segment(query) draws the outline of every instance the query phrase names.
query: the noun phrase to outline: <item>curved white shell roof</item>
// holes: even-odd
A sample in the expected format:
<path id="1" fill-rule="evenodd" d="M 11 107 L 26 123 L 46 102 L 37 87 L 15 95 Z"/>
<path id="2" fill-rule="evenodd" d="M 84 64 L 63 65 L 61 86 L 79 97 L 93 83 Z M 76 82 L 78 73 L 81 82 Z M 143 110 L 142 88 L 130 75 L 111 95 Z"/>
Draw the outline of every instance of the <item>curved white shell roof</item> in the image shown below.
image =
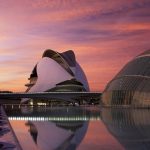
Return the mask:
<path id="1" fill-rule="evenodd" d="M 45 57 L 43 58 L 42 58 L 39 62 L 37 66 L 37 71 L 38 79 L 36 83 L 31 89 L 29 92 L 36 92 L 45 91 L 54 87 L 58 83 L 66 80 L 70 80 L 72 77 L 69 73 L 56 62 L 52 59 Z"/>
<path id="2" fill-rule="evenodd" d="M 82 83 L 84 87 L 88 92 L 89 90 L 89 88 L 87 79 L 81 67 L 76 60 L 72 58 L 74 54 L 72 51 L 62 53 L 63 55 L 62 57 L 61 54 L 51 50 L 47 50 L 46 52 L 44 52 L 43 58 L 38 62 L 36 67 L 37 79 L 36 83 L 31 88 L 28 92 L 43 92 L 55 87 L 56 85 L 57 84 L 64 81 L 73 79 L 74 78 Z M 21 103 L 28 101 L 28 99 L 22 99 Z M 67 61 L 65 59 L 65 53 L 67 56 Z M 72 59 L 73 63 L 70 62 Z M 69 60 L 69 56 L 71 57 Z M 68 60 L 69 62 L 68 64 L 67 62 Z M 71 53 L 73 55 L 70 55 Z M 70 64 L 71 66 L 68 65 Z M 47 52 L 47 54 L 45 53 Z M 69 55 L 67 55 L 68 53 Z M 76 65 L 73 65 L 74 64 Z"/>

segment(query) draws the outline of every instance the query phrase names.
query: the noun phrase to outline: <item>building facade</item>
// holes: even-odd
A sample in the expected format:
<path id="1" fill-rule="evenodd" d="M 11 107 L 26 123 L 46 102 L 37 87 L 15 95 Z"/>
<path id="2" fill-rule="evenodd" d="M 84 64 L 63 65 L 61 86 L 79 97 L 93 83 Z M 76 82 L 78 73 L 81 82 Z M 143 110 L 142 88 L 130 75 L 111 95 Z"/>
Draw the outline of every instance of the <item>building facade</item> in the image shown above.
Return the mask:
<path id="1" fill-rule="evenodd" d="M 85 74 L 78 62 L 77 63 L 76 58 L 74 52 L 71 50 L 61 53 L 59 53 L 53 50 L 48 49 L 44 52 L 41 60 L 34 67 L 29 79 L 29 83 L 26 84 L 27 88 L 26 92 L 60 92 L 58 91 L 65 92 L 74 92 L 85 91 L 89 91 L 89 87 L 87 79 Z M 27 99 L 22 99 L 22 103 L 23 103 L 29 100 Z"/>
<path id="2" fill-rule="evenodd" d="M 102 98 L 102 103 L 105 105 L 113 106 L 116 105 L 127 105 L 141 107 L 149 107 L 150 105 L 150 50 L 148 50 L 141 54 L 136 57 L 124 66 L 122 70 L 108 83 L 103 93 Z"/>

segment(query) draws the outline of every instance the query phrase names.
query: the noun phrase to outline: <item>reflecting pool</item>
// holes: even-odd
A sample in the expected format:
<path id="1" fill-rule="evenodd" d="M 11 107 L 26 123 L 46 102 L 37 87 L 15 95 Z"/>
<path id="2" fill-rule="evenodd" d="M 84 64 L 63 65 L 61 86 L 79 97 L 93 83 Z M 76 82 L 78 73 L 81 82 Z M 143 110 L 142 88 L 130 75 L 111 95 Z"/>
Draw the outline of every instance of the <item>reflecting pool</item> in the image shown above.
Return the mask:
<path id="1" fill-rule="evenodd" d="M 22 107 L 17 106 L 13 107 L 7 106 L 5 110 L 9 118 L 10 123 L 23 150 L 31 149 L 34 150 L 84 150 L 97 150 L 125 150 L 123 149 L 132 150 L 150 150 L 150 110 L 148 109 L 114 108 L 105 108 L 93 106 L 87 107 L 83 106 L 83 107 L 76 106 L 76 107 Z"/>

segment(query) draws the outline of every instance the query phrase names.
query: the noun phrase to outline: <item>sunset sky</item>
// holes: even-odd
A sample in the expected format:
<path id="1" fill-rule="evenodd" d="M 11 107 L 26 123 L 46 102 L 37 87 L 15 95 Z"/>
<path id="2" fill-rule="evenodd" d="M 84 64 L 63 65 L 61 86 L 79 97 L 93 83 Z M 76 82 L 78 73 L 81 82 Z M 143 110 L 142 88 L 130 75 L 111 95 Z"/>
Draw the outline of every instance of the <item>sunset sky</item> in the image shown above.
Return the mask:
<path id="1" fill-rule="evenodd" d="M 0 0 L 0 86 L 1 84 L 0 90 L 11 90 L 17 92 L 23 91 L 27 88 L 23 85 L 28 82 L 28 78 L 35 64 L 41 57 L 45 49 L 52 49 L 61 52 L 70 49 L 74 50 L 77 59 L 83 68 L 87 76 L 91 91 L 102 91 L 106 85 L 113 77 L 127 62 L 140 53 L 146 50 L 150 49 L 150 0 L 74 0 Z"/>

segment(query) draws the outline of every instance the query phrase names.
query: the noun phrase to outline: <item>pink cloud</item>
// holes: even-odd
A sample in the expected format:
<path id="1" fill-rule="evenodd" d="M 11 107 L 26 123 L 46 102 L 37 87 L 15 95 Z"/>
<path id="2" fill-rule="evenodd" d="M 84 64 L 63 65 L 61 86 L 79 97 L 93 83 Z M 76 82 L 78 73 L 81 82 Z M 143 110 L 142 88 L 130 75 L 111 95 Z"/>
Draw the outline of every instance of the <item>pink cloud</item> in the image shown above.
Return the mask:
<path id="1" fill-rule="evenodd" d="M 149 17 L 149 4 L 146 0 L 137 2 L 136 0 L 130 1 L 123 1 L 117 0 L 114 2 L 101 1 L 97 0 L 92 1 L 88 0 L 84 0 L 79 2 L 74 1 L 54 0 L 30 0 L 23 1 L 15 0 L 13 1 L 10 0 L 1 2 L 0 11 L 0 44 L 0 66 L 1 68 L 0 73 L 1 89 L 10 89 L 16 91 L 25 90 L 24 82 L 28 82 L 27 79 L 32 69 L 41 56 L 44 50 L 50 48 L 61 52 L 70 49 L 74 50 L 78 61 L 84 69 L 90 84 L 91 90 L 94 91 L 102 91 L 106 85 L 125 64 L 134 57 L 143 51 L 149 49 L 150 26 Z M 14 83 L 14 89 L 12 85 L 6 84 L 3 82 Z"/>

